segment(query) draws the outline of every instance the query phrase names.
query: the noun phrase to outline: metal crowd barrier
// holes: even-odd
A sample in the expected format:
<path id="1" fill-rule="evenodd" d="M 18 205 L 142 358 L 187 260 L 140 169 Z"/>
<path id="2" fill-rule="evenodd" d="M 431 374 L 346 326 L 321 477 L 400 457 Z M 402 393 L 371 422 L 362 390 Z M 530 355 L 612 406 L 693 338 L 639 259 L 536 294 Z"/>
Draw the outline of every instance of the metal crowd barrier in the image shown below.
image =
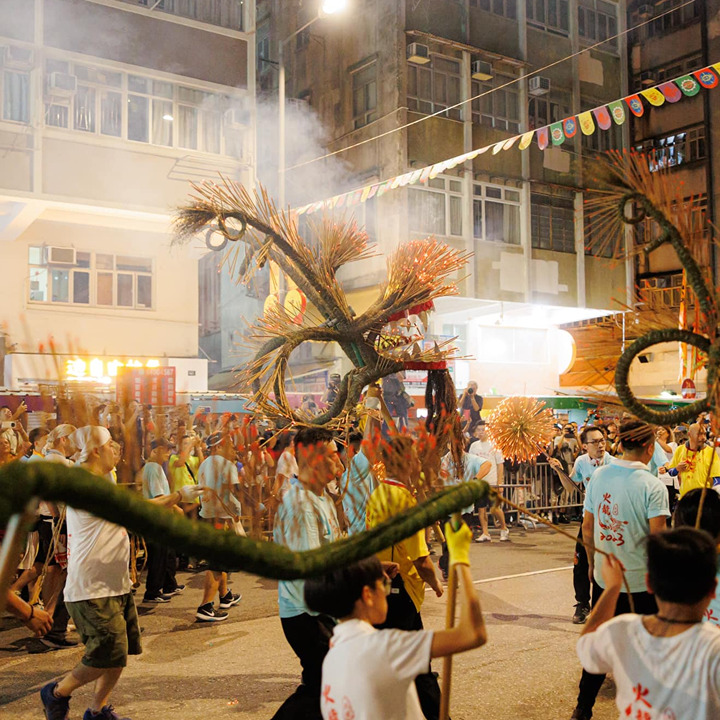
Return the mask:
<path id="1" fill-rule="evenodd" d="M 549 519 L 560 513 L 573 517 L 582 515 L 583 495 L 578 489 L 570 493 L 564 489 L 557 475 L 546 462 L 539 461 L 535 463 L 521 463 L 517 469 L 511 471 L 505 470 L 503 481 L 498 487 L 502 494 L 509 500 Z M 530 519 L 521 514 L 519 518 L 513 518 L 518 514 L 516 510 L 506 505 L 504 511 L 519 523 L 525 525 L 529 524 L 534 525 Z"/>

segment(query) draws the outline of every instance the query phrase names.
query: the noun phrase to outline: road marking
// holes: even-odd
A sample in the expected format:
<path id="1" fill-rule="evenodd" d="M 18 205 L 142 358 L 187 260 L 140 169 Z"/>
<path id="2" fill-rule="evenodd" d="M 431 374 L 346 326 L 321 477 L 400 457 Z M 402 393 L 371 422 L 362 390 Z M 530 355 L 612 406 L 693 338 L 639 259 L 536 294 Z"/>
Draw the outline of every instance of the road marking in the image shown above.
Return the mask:
<path id="1" fill-rule="evenodd" d="M 473 581 L 473 584 L 480 584 L 510 579 L 525 577 L 561 571 L 569 570 L 573 568 L 572 564 L 571 566 L 565 566 L 528 572 L 483 579 Z"/>

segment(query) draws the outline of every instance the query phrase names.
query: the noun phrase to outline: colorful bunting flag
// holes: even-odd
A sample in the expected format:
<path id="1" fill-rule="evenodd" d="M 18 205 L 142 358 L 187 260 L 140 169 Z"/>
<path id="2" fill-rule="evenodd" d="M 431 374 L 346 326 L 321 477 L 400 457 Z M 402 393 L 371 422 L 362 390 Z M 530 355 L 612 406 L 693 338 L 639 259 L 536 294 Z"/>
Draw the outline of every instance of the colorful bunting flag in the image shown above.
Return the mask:
<path id="1" fill-rule="evenodd" d="M 577 124 L 575 116 L 564 119 L 563 122 L 563 131 L 566 138 L 570 138 L 574 137 L 577 131 Z"/>
<path id="2" fill-rule="evenodd" d="M 682 98 L 682 94 L 676 84 L 672 82 L 667 82 L 660 85 L 659 88 L 660 91 L 668 102 L 673 103 L 678 102 Z"/>
<path id="3" fill-rule="evenodd" d="M 639 95 L 635 94 L 636 95 L 627 96 L 625 99 L 626 104 L 632 113 L 637 117 L 641 117 L 644 112 L 644 106 L 641 100 Z"/>
<path id="4" fill-rule="evenodd" d="M 595 116 L 598 125 L 601 129 L 606 130 L 611 127 L 612 121 L 609 113 L 607 107 L 603 106 L 596 108 L 592 111 Z"/>
<path id="5" fill-rule="evenodd" d="M 685 75 L 675 81 L 683 93 L 687 96 L 691 97 L 697 95 L 700 90 L 700 85 L 691 75 Z"/>
<path id="6" fill-rule="evenodd" d="M 608 104 L 538 129 L 529 131 L 420 169 L 410 171 L 390 179 L 321 201 L 305 205 L 295 210 L 296 215 L 310 214 L 322 209 L 356 205 L 375 197 L 380 197 L 389 190 L 433 179 L 447 169 L 453 168 L 490 150 L 495 155 L 516 145 L 521 150 L 528 149 L 535 137 L 540 150 L 545 150 L 551 142 L 555 146 L 561 145 L 565 139 L 576 136 L 578 124 L 584 136 L 593 134 L 598 126 L 604 130 L 610 129 L 613 121 L 620 126 L 627 120 L 624 103 L 635 117 L 642 117 L 645 109 L 641 96 L 654 106 L 659 107 L 666 102 L 677 103 L 684 96 L 692 97 L 698 94 L 701 88 L 712 89 L 720 84 L 720 62 L 674 79 Z"/>
<path id="7" fill-rule="evenodd" d="M 550 125 L 550 133 L 553 145 L 557 146 L 562 144 L 565 140 L 565 136 L 563 131 L 562 122 L 558 122 Z"/>
<path id="8" fill-rule="evenodd" d="M 524 150 L 528 148 L 532 141 L 534 135 L 534 131 L 530 131 L 523 134 L 520 140 L 518 147 L 520 150 Z"/>
<path id="9" fill-rule="evenodd" d="M 609 110 L 614 121 L 617 125 L 621 125 L 625 122 L 626 118 L 624 107 L 621 100 L 618 100 L 613 102 L 608 105 Z"/>
<path id="10" fill-rule="evenodd" d="M 705 89 L 714 89 L 718 84 L 718 76 L 708 67 L 693 73 L 694 76 Z"/>
<path id="11" fill-rule="evenodd" d="M 578 119 L 582 133 L 585 135 L 590 135 L 594 133 L 595 129 L 595 124 L 592 115 L 590 111 L 586 111 L 578 115 Z"/>
<path id="12" fill-rule="evenodd" d="M 640 94 L 650 102 L 650 104 L 657 107 L 663 105 L 665 101 L 665 96 L 656 88 L 651 88 L 642 90 Z"/>
<path id="13" fill-rule="evenodd" d="M 540 150 L 544 150 L 548 145 L 549 140 L 549 136 L 548 127 L 544 127 L 536 130 L 537 143 Z"/>

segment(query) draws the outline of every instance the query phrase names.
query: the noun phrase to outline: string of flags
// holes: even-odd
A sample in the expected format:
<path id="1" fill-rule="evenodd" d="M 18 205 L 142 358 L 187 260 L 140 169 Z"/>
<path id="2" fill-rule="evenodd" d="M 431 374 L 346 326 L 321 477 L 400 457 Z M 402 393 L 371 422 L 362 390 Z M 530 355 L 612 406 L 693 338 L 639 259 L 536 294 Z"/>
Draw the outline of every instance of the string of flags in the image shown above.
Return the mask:
<path id="1" fill-rule="evenodd" d="M 613 122 L 619 126 L 625 123 L 629 113 L 636 117 L 642 117 L 645 111 L 644 100 L 653 107 L 660 107 L 666 102 L 675 103 L 686 97 L 693 97 L 703 89 L 714 89 L 720 82 L 720 62 L 698 70 L 576 115 L 570 116 L 561 121 L 541 127 L 428 166 L 410 171 L 392 178 L 300 207 L 295 212 L 299 215 L 308 214 L 322 210 L 354 206 L 398 188 L 426 182 L 445 171 L 489 151 L 494 155 L 510 149 L 516 145 L 519 150 L 528 150 L 534 138 L 541 152 L 551 146 L 559 146 L 576 135 L 579 129 L 583 135 L 592 135 L 598 128 L 604 131 L 609 129 Z"/>

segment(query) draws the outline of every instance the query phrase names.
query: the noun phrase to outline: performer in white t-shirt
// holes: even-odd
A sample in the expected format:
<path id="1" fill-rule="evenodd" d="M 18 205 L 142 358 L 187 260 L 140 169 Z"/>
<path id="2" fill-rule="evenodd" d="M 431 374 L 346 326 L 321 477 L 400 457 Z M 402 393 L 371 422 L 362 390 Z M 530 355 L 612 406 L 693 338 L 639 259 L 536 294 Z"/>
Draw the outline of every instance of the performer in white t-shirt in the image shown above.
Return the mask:
<path id="1" fill-rule="evenodd" d="M 460 580 L 460 621 L 454 628 L 437 631 L 405 631 L 394 629 L 377 630 L 372 626 L 384 623 L 388 610 L 387 596 L 391 588 L 391 582 L 377 556 L 343 567 L 324 576 L 307 580 L 305 586 L 305 600 L 310 610 L 337 618 L 340 622 L 335 626 L 330 647 L 322 666 L 321 710 L 323 719 L 348 718 L 361 720 L 423 720 L 423 714 L 414 681 L 417 676 L 427 672 L 431 659 L 466 651 L 483 645 L 487 640 L 480 604 L 472 583 L 469 565 L 469 550 L 473 534 L 464 522 L 457 532 L 448 523 L 445 530 L 450 556 L 450 564 L 456 567 Z"/>
<path id="2" fill-rule="evenodd" d="M 720 633 L 712 624 L 703 622 L 707 608 L 715 593 L 717 556 L 714 540 L 704 532 L 688 527 L 652 534 L 647 540 L 647 588 L 657 599 L 658 612 L 652 615 L 623 614 L 613 618 L 623 587 L 622 565 L 614 558 L 604 558 L 602 572 L 605 588 L 586 624 L 577 645 L 578 656 L 585 670 L 595 674 L 612 672 L 617 689 L 616 704 L 620 718 L 637 718 L 652 720 L 715 720 L 720 717 Z M 583 720 L 592 716 L 575 714 L 573 718 Z"/>

